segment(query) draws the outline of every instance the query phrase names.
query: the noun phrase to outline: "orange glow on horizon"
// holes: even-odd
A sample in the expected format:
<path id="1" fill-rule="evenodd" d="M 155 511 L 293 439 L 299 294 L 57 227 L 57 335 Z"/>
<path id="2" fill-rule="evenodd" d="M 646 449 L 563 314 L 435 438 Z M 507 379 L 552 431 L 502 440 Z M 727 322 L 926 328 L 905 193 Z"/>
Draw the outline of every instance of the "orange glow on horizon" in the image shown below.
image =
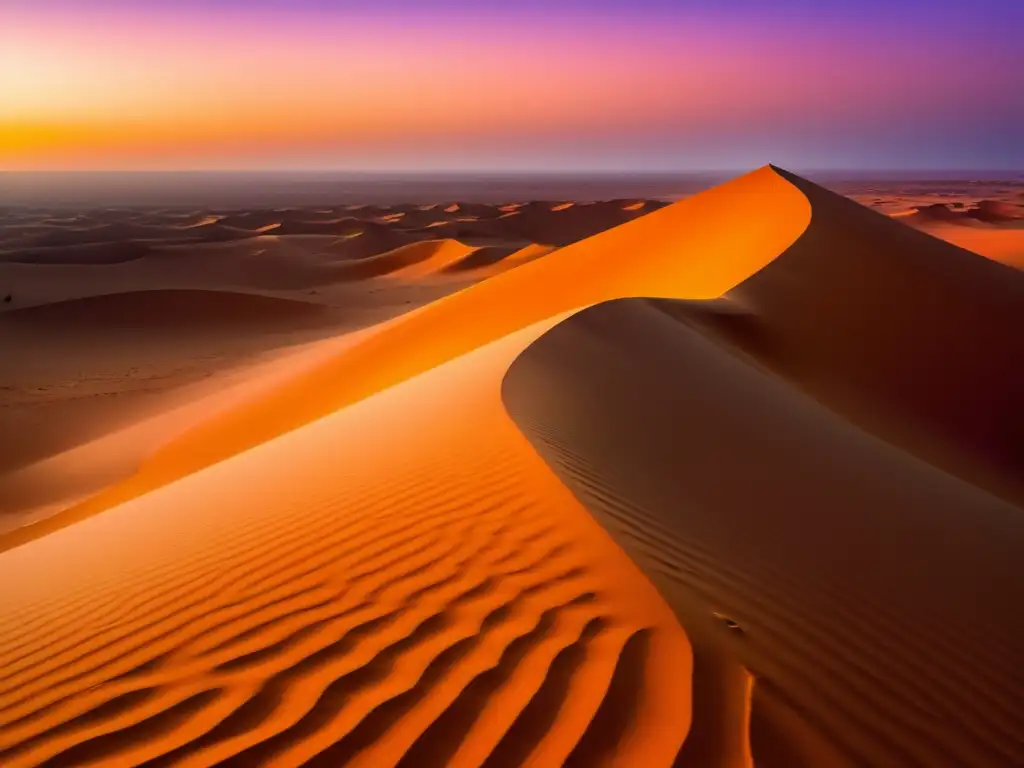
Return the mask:
<path id="1" fill-rule="evenodd" d="M 178 13 L 139 6 L 116 14 L 12 12 L 0 28 L 0 170 L 239 167 L 298 159 L 316 163 L 356 158 L 372 163 L 401 154 L 424 158 L 440 150 L 459 157 L 477 149 L 494 158 L 528 152 L 568 154 L 585 145 L 627 152 L 657 145 L 703 158 L 717 143 L 756 148 L 765 136 L 804 137 L 854 136 L 864 145 L 865 129 L 885 134 L 899 115 L 918 126 L 957 93 L 957 114 L 967 114 L 992 88 L 960 87 L 970 81 L 970 69 L 933 78 L 914 46 L 888 51 L 886 58 L 865 58 L 862 47 L 807 38 L 796 45 L 752 27 L 733 32 L 714 26 L 660 27 L 651 21 L 630 30 L 577 18 L 572 37 L 550 19 L 496 20 L 490 25 L 458 18 L 408 19 L 389 15 L 309 17 L 300 14 Z"/>

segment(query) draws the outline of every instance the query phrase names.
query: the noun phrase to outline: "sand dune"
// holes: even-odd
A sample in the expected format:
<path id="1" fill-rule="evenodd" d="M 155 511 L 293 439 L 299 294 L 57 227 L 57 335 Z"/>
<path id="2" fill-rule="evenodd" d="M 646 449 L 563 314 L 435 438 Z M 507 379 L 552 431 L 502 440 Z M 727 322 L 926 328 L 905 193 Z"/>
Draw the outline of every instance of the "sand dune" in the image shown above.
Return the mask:
<path id="1" fill-rule="evenodd" d="M 29 326 L 34 329 L 47 328 L 82 328 L 83 324 L 102 327 L 123 327 L 150 333 L 169 328 L 176 329 L 189 328 L 209 330 L 224 325 L 241 326 L 250 331 L 258 331 L 261 324 L 275 329 L 304 327 L 334 322 L 337 313 L 322 305 L 250 294 L 194 290 L 152 290 L 95 296 L 18 309 L 5 313 L 3 323 L 8 327 Z"/>
<path id="2" fill-rule="evenodd" d="M 1024 267 L 1024 206 L 1013 201 L 983 199 L 975 201 L 958 201 L 947 204 L 937 203 L 890 214 L 903 222 L 953 244 L 980 254 L 1018 269 Z"/>
<path id="3" fill-rule="evenodd" d="M 367 223 L 353 217 L 342 217 L 337 219 L 321 220 L 282 219 L 274 229 L 274 234 L 283 235 L 324 235 L 329 234 L 339 236 L 361 234 L 367 230 Z"/>
<path id="4" fill-rule="evenodd" d="M 521 248 L 516 248 L 497 246 L 484 246 L 477 248 L 471 253 L 459 260 L 445 266 L 444 272 L 448 273 L 463 274 L 469 271 L 478 274 L 482 271 L 490 275 L 547 255 L 556 249 L 552 246 L 534 244 Z"/>
<path id="5" fill-rule="evenodd" d="M 419 241 L 373 256 L 347 262 L 340 266 L 343 279 L 365 279 L 373 277 L 400 277 L 408 279 L 421 278 L 444 269 L 448 265 L 465 257 L 475 249 L 453 239 Z"/>
<path id="6" fill-rule="evenodd" d="M 610 222 L 620 225 L 640 214 L 640 210 L 629 210 L 613 203 L 600 203 L 585 206 L 564 204 L 553 206 L 530 203 L 512 213 L 516 214 L 502 219 L 504 232 L 533 242 L 557 246 L 567 245 L 585 238 L 602 229 L 601 223 Z"/>
<path id="7" fill-rule="evenodd" d="M 538 259 L 418 310 L 388 332 L 376 334 L 341 358 L 324 365 L 315 388 L 302 378 L 260 402 L 249 403 L 164 446 L 134 477 L 67 511 L 65 519 L 78 519 L 126 500 L 318 418 L 520 328 L 561 312 L 625 294 L 656 294 L 668 290 L 688 298 L 716 297 L 767 263 L 801 234 L 811 213 L 806 198 L 772 171 L 767 169 L 606 232 L 594 238 L 556 251 L 557 258 Z M 744 228 L 719 228 L 713 212 L 736 203 L 750 205 L 752 200 L 764 204 L 764 210 L 749 217 Z M 625 258 L 630 242 L 639 235 L 646 244 L 647 256 L 643 260 Z M 698 256 L 706 250 L 727 254 L 729 258 L 712 262 Z M 514 294 L 513 302 L 502 298 Z"/>
<path id="8" fill-rule="evenodd" d="M 132 437 L 123 435 L 98 452 L 86 446 L 205 395 L 204 385 L 224 386 L 226 375 L 271 351 L 346 332 L 385 318 L 377 311 L 346 309 L 257 295 L 191 290 L 112 293 L 0 313 L 0 344 L 5 350 L 5 370 L 0 407 L 0 432 L 21 437 L 3 441 L 0 452 L 0 530 L 16 525 L 26 515 L 37 516 L 41 505 L 57 509 L 135 471 L 140 457 L 167 438 L 168 426 L 154 432 L 145 449 L 136 450 Z M 178 417 L 168 424 L 172 432 L 189 421 Z"/>
<path id="9" fill-rule="evenodd" d="M 674 605 L 696 650 L 695 700 L 702 680 L 742 707 L 742 666 L 756 676 L 750 738 L 754 755 L 766 765 L 884 765 L 902 761 L 931 765 L 1009 765 L 1022 760 L 1020 712 L 1013 703 L 1024 681 L 1011 671 L 1024 646 L 1024 623 L 1002 611 L 1024 598 L 1017 570 L 1024 539 L 1019 510 L 869 435 L 762 368 L 741 345 L 738 349 L 706 326 L 700 310 L 627 300 L 586 311 L 550 332 L 512 366 L 503 389 L 509 412 L 577 496 L 603 520 Z"/>
<path id="10" fill-rule="evenodd" d="M 7 765 L 541 765 L 1011 765 L 1024 762 L 1019 659 L 1024 651 L 1024 623 L 1009 609 L 1024 598 L 1016 570 L 1024 545 L 1020 408 L 1024 276 L 768 166 L 667 208 L 624 200 L 583 204 L 524 203 L 487 217 L 462 202 L 433 209 L 445 237 L 422 240 L 385 207 L 358 209 L 362 234 L 265 236 L 203 247 L 192 260 L 183 248 L 105 266 L 0 263 L 0 279 L 38 280 L 18 293 L 41 307 L 7 311 L 7 322 L 59 328 L 101 317 L 71 300 L 58 304 L 44 275 L 120 275 L 115 308 L 144 298 L 137 286 L 171 261 L 197 285 L 227 284 L 263 262 L 268 280 L 284 263 L 331 274 L 300 314 L 327 318 L 389 297 L 430 295 L 434 300 L 373 327 L 269 358 L 259 371 L 21 469 L 5 487 L 36 511 L 35 521 L 0 537 L 0 615 L 0 763 Z M 243 316 L 289 323 L 297 289 L 281 289 L 203 322 L 208 329 Z M 56 488 L 72 467 L 102 467 L 100 487 L 75 480 L 50 496 L 30 492 L 44 478 Z M 418 239 L 368 255 L 344 250 L 367 234 Z M 479 241 L 451 239 L 457 227 L 474 228 Z M 153 304 L 156 318 L 180 314 Z"/>
<path id="11" fill-rule="evenodd" d="M 893 214 L 894 217 L 901 218 L 913 218 L 913 223 L 922 222 L 960 222 L 964 221 L 964 216 L 962 211 L 958 212 L 951 209 L 950 206 L 944 203 L 934 203 L 900 213 Z"/>
<path id="12" fill-rule="evenodd" d="M 162 412 L 179 410 L 179 394 L 192 393 L 202 380 L 220 381 L 272 352 L 374 324 L 547 253 L 551 248 L 494 243 L 484 248 L 448 241 L 416 242 L 414 235 L 333 211 L 270 209 L 243 213 L 99 211 L 99 217 L 180 224 L 214 223 L 227 229 L 254 228 L 242 238 L 216 243 L 174 244 L 132 241 L 43 249 L 11 249 L 0 264 L 0 295 L 11 298 L 0 305 L 0 340 L 10 374 L 0 392 L 0 432 L 22 438 L 4 441 L 0 464 L 0 531 L 46 517 L 132 474 L 144 456 L 161 444 Z M 287 218 L 341 222 L 349 235 L 251 235 Z M 194 420 L 180 415 L 170 433 Z M 89 217 L 68 217 L 78 226 Z"/>
<path id="13" fill-rule="evenodd" d="M 31 264 L 99 265 L 121 263 L 141 258 L 154 252 L 154 244 L 143 241 L 128 240 L 123 242 L 78 244 L 55 247 L 39 247 L 17 248 L 6 251 L 0 249 L 0 262 Z"/>
<path id="14" fill-rule="evenodd" d="M 970 227 L 979 221 L 988 224 L 1002 224 L 1024 219 L 1024 206 L 1009 202 L 984 199 L 969 207 L 961 203 L 934 203 L 914 208 L 904 212 L 891 215 L 911 219 L 913 223 L 927 224 L 932 222 L 955 223 Z"/>
<path id="15" fill-rule="evenodd" d="M 1024 218 L 1024 206 L 996 200 L 981 200 L 973 207 L 966 211 L 965 215 L 990 223 L 998 223 L 1011 221 Z"/>
<path id="16" fill-rule="evenodd" d="M 95 354 L 62 360 L 62 367 L 89 372 L 69 387 L 33 387 L 32 383 L 63 378 L 58 371 L 27 372 L 9 393 L 7 411 L 0 414 L 0 425 L 6 432 L 24 436 L 16 445 L 8 443 L 0 453 L 0 498 L 3 504 L 0 532 L 12 531 L 25 524 L 40 521 L 136 472 L 142 460 L 170 438 L 194 427 L 220 411 L 234 407 L 239 400 L 250 399 L 353 345 L 368 330 L 342 332 L 349 324 L 336 329 L 342 336 L 302 343 L 303 334 L 284 335 L 282 346 L 254 340 L 245 348 L 229 333 L 220 342 L 208 332 L 201 346 L 164 333 L 150 359 L 140 351 L 140 344 L 153 341 L 151 334 L 119 344 L 107 334 L 78 336 L 76 346 L 106 352 L 99 360 Z M 126 376 L 117 366 L 117 360 L 131 354 L 134 364 Z M 35 336 L 44 352 L 50 352 L 44 337 Z"/>
<path id="17" fill-rule="evenodd" d="M 1024 453 L 1019 437 L 1024 424 L 1016 402 L 1024 384 L 1024 370 L 1014 361 L 1024 359 L 1024 340 L 1013 329 L 1024 323 L 1024 275 L 882 218 L 843 198 L 794 177 L 788 177 L 811 201 L 818 218 L 788 252 L 735 290 L 734 296 L 762 319 L 761 329 L 768 342 L 787 346 L 774 357 L 779 370 L 800 381 L 817 398 L 878 435 L 953 472 L 992 488 L 1003 478 L 1017 490 L 1005 489 L 1024 501 L 1018 475 Z M 982 381 L 986 396 L 976 395 Z"/>
<path id="18" fill-rule="evenodd" d="M 687 678 L 689 659 L 687 640 L 657 593 L 530 452 L 500 406 L 499 379 L 513 356 L 532 337 L 528 334 L 477 353 L 130 505 L 7 554 L 0 565 L 7 579 L 16 572 L 24 588 L 3 596 L 3 616 L 22 618 L 18 632 L 4 632 L 0 755 L 6 764 L 137 764 L 148 759 L 187 764 L 296 763 L 370 765 L 491 765 L 595 763 L 604 758 L 650 765 L 669 763 L 685 733 L 689 691 L 666 681 Z M 62 573 L 78 583 L 65 600 L 48 600 L 62 578 L 40 565 L 62 556 Z M 112 534 L 132 547 L 121 558 L 105 557 L 102 542 Z M 246 487 L 226 515 L 218 498 Z M 400 422 L 410 438 L 397 443 L 385 435 Z M 33 631 L 47 632 L 46 646 L 33 648 Z M 60 554 L 69 544 L 77 552 L 72 562 Z M 74 546 L 84 536 L 94 547 Z"/>
<path id="19" fill-rule="evenodd" d="M 419 279 L 464 263 L 469 256 L 481 250 L 455 240 L 422 241 L 406 247 L 402 250 L 410 253 L 410 259 L 407 265 L 389 271 L 389 276 L 404 279 Z"/>

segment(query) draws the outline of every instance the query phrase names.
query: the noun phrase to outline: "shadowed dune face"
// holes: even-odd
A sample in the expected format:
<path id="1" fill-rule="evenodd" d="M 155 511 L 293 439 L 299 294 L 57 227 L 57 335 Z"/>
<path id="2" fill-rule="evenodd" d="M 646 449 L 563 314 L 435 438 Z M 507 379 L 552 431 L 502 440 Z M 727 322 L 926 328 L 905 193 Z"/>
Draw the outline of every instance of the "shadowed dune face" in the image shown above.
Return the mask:
<path id="1" fill-rule="evenodd" d="M 681 755 L 698 762 L 747 736 L 758 765 L 860 765 L 864 764 L 1001 765 L 1024 761 L 1019 736 L 1024 730 L 1015 701 L 1023 684 L 1014 660 L 1024 651 L 1024 623 L 1001 612 L 1024 598 L 1017 573 L 1024 537 L 1019 511 L 984 488 L 1020 503 L 1021 415 L 1016 405 L 1021 381 L 1024 275 L 896 224 L 795 177 L 783 174 L 808 197 L 813 213 L 807 230 L 782 254 L 719 300 L 707 302 L 616 301 L 583 311 L 548 332 L 517 359 L 504 380 L 503 396 L 510 413 L 552 467 L 644 568 L 675 608 L 695 647 L 694 728 L 706 737 L 688 741 Z M 755 676 L 753 710 L 745 719 L 743 667 Z M 700 728 L 702 710 L 723 713 L 711 731 Z"/>
<path id="2" fill-rule="evenodd" d="M 1024 340 L 1017 329 L 1024 327 L 1024 274 L 988 261 L 872 214 L 848 200 L 795 177 L 787 176 L 810 200 L 815 213 L 808 231 L 779 258 L 729 294 L 757 317 L 765 335 L 778 341 L 771 365 L 797 381 L 814 396 L 874 433 L 957 474 L 1024 501 L 1019 471 L 1024 464 L 1024 414 L 1018 404 L 1024 388 Z"/>
<path id="3" fill-rule="evenodd" d="M 161 446 L 144 461 L 133 476 L 68 509 L 61 522 L 53 520 L 16 532 L 15 541 L 123 502 L 351 404 L 503 336 L 564 311 L 623 295 L 659 293 L 697 298 L 717 296 L 763 266 L 798 237 L 811 215 L 806 198 L 767 167 L 699 197 L 691 198 L 484 281 L 419 310 L 382 333 L 374 333 L 342 356 L 324 362 L 316 371 L 281 386 L 273 394 L 254 402 L 244 402 Z M 747 218 L 745 228 L 727 227 L 732 205 L 748 206 L 757 213 Z M 626 258 L 637 236 L 643 239 L 646 255 L 643 259 Z M 712 249 L 725 257 L 713 263 L 699 256 Z"/>
<path id="4" fill-rule="evenodd" d="M 314 290 L 333 295 L 339 285 L 389 276 L 394 272 L 421 280 L 438 277 L 449 266 L 468 284 L 499 273 L 502 257 L 536 246 L 549 249 L 579 240 L 638 217 L 664 204 L 653 203 L 625 212 L 615 202 L 586 206 L 583 214 L 548 203 L 528 206 L 528 215 L 515 222 L 499 221 L 502 212 L 498 206 L 464 203 L 421 210 L 375 206 L 327 209 L 275 209 L 182 214 L 177 211 L 100 209 L 58 219 L 48 209 L 0 210 L 0 293 L 12 298 L 0 311 L 98 294 L 171 289 L 257 291 L 295 299 L 294 291 Z M 434 249 L 446 249 L 438 241 L 485 250 L 457 266 L 434 257 Z M 408 266 L 421 261 L 437 268 L 408 271 Z M 351 292 L 337 303 L 350 304 Z M 508 266 L 518 265 L 526 259 L 516 258 Z M 442 282 L 452 283 L 451 273 Z"/>
<path id="5" fill-rule="evenodd" d="M 83 518 L 104 504 L 108 512 L 26 544 L 21 531 L 6 540 L 25 543 L 0 557 L 0 571 L 21 576 L 21 589 L 3 596 L 3 615 L 20 619 L 0 636 L 4 675 L 0 680 L 1 756 L 10 764 L 132 762 L 162 756 L 249 763 L 318 760 L 326 765 L 451 764 L 521 765 L 671 764 L 690 728 L 690 647 L 673 614 L 651 585 L 548 470 L 508 419 L 500 399 L 501 379 L 515 355 L 566 312 L 632 285 L 654 285 L 672 270 L 680 290 L 717 293 L 760 266 L 803 229 L 806 211 L 799 194 L 778 203 L 793 216 L 764 216 L 753 232 L 717 234 L 711 226 L 680 227 L 690 213 L 707 211 L 707 199 L 669 210 L 647 230 L 654 253 L 650 264 L 633 259 L 588 282 L 577 279 L 588 265 L 607 262 L 631 237 L 615 229 L 607 241 L 520 266 L 380 327 L 340 354 L 295 372 L 295 377 L 233 404 L 150 454 L 137 474 L 71 511 Z M 738 254 L 731 268 L 675 263 L 677 248 L 709 240 Z M 793 189 L 766 170 L 723 191 L 724 199 L 760 197 Z M 129 544 L 124 557 L 108 557 L 111 541 Z M 111 510 L 112 495 L 131 500 Z"/>
<path id="6" fill-rule="evenodd" d="M 75 332 L 87 328 L 124 328 L 148 333 L 185 330 L 213 330 L 229 326 L 258 332 L 261 327 L 280 331 L 334 324 L 338 311 L 324 305 L 252 294 L 195 290 L 152 290 L 94 296 L 20 309 L 0 316 L 0 322 L 12 330 L 22 327 L 34 330 L 63 328 Z"/>
<path id="7" fill-rule="evenodd" d="M 0 322 L 40 334 L 74 324 L 122 327 L 126 309 L 153 317 L 136 341 L 174 333 L 180 298 L 198 290 L 189 330 L 266 324 L 268 336 L 314 342 L 236 373 L 233 382 L 85 444 L 0 476 L 0 493 L 37 505 L 35 522 L 0 537 L 0 633 L 0 763 L 7 765 L 473 765 L 670 766 L 1011 765 L 1024 762 L 1020 701 L 1024 623 L 1006 609 L 1022 601 L 1018 568 L 1024 540 L 1013 467 L 1020 459 L 1013 391 L 1021 381 L 998 355 L 1021 359 L 1022 276 L 768 166 L 703 194 L 660 209 L 628 199 L 570 205 L 545 201 L 494 208 L 461 202 L 426 208 L 268 209 L 230 222 L 304 234 L 250 234 L 227 242 L 165 245 L 137 259 L 103 265 L 0 262 L 0 279 L 23 281 Z M 183 220 L 228 231 L 230 211 Z M 581 233 L 620 215 L 625 223 L 581 240 Z M 328 317 L 305 337 L 282 327 Z M 164 227 L 157 212 L 133 224 Z M 72 463 L 92 477 L 68 478 Z"/>
<path id="8" fill-rule="evenodd" d="M 709 309 L 625 299 L 584 311 L 550 331 L 515 361 L 504 381 L 503 396 L 510 413 L 551 467 L 629 551 L 674 604 L 695 648 L 695 712 L 700 713 L 702 690 L 744 697 L 729 664 L 742 664 L 755 675 L 752 746 L 757 765 L 885 765 L 903 761 L 931 765 L 1007 765 L 1024 760 L 1018 736 L 1024 729 L 1019 710 L 1012 703 L 1023 682 L 1015 661 L 1024 650 L 1024 621 L 1003 611 L 1024 599 L 1018 570 L 1024 539 L 1019 510 L 869 435 L 761 367 L 756 360 L 705 326 Z M 720 739 L 734 738 L 743 720 L 720 721 Z"/>

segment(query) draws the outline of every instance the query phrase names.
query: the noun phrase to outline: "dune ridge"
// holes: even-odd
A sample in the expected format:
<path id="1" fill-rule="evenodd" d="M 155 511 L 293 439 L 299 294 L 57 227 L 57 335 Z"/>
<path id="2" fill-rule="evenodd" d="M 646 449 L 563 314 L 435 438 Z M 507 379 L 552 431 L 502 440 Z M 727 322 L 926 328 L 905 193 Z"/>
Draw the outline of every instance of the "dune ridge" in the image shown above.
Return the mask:
<path id="1" fill-rule="evenodd" d="M 1002 611 L 1023 597 L 1017 566 L 1024 538 L 1019 509 L 865 433 L 758 363 L 745 348 L 678 316 L 694 309 L 626 299 L 586 310 L 550 331 L 516 360 L 505 379 L 503 394 L 509 412 L 556 472 L 635 559 L 676 609 L 695 649 L 695 689 L 702 673 L 724 692 L 730 669 L 738 665 L 754 674 L 751 747 L 758 765 L 875 765 L 911 762 L 932 765 L 1001 765 L 1018 763 L 1024 722 L 1013 703 L 1024 681 L 1013 669 L 1024 644 L 1024 623 Z M 733 686 L 733 708 L 742 702 L 743 688 Z"/>
<path id="2" fill-rule="evenodd" d="M 280 208 L 239 211 L 198 211 L 107 209 L 63 217 L 17 208 L 0 214 L 10 224 L 0 225 L 0 339 L 11 376 L 0 389 L 0 431 L 22 436 L 0 448 L 0 532 L 16 528 L 81 501 L 86 490 L 95 491 L 132 473 L 158 433 L 149 417 L 159 406 L 178 411 L 175 391 L 201 378 L 219 378 L 258 356 L 377 324 L 459 289 L 545 255 L 553 249 L 482 229 L 473 245 L 449 239 L 429 240 L 405 219 L 417 206 L 366 206 L 355 210 Z M 25 236 L 56 231 L 75 244 L 75 233 L 130 236 L 141 232 L 165 238 L 77 244 L 40 248 L 24 246 Z M 484 219 L 498 215 L 494 207 L 472 204 L 450 215 L 462 222 L 467 214 Z M 596 217 L 595 231 L 610 225 Z M 204 404 L 191 412 L 206 413 Z"/>
<path id="3" fill-rule="evenodd" d="M 816 215 L 807 231 L 784 254 L 728 294 L 750 314 L 763 343 L 771 345 L 770 365 L 851 421 L 945 470 L 1022 504 L 1024 496 L 1019 470 L 1024 463 L 1024 415 L 1016 404 L 1024 387 L 1024 338 L 1014 331 L 1024 323 L 1024 274 L 885 219 L 838 195 L 786 173 L 786 177 L 810 199 Z"/>
<path id="4" fill-rule="evenodd" d="M 1016 566 L 1024 541 L 1011 471 L 1017 458 L 1013 373 L 991 353 L 1017 354 L 1022 276 L 841 199 L 779 169 L 767 168 L 551 252 L 521 264 L 361 333 L 342 348 L 280 371 L 266 386 L 224 402 L 144 455 L 136 471 L 59 514 L 0 538 L 0 578 L 19 587 L 0 597 L 0 760 L 13 765 L 118 764 L 508 765 L 1002 765 L 1023 761 L 1017 660 L 1024 649 L 1024 624 L 1004 609 L 1021 601 Z M 441 274 L 492 246 L 446 241 L 403 254 L 407 267 Z M 588 215 L 589 204 L 553 211 L 548 203 L 519 205 L 504 218 Z M 967 401 L 980 379 L 993 389 L 987 402 Z M 920 384 L 942 375 L 933 397 L 920 397 Z M 919 343 L 933 331 L 942 349 Z"/>
<path id="5" fill-rule="evenodd" d="M 503 394 L 510 413 L 555 471 L 641 565 L 675 608 L 694 645 L 696 689 L 703 674 L 740 704 L 744 690 L 727 682 L 730 659 L 755 675 L 750 728 L 752 757 L 769 765 L 854 765 L 911 762 L 930 765 L 1006 765 L 1024 761 L 1024 722 L 1014 704 L 1024 686 L 1013 661 L 1024 651 L 1024 622 L 1001 611 L 1024 598 L 1017 567 L 1024 543 L 1018 470 L 1024 463 L 1024 423 L 1016 401 L 1024 386 L 1024 343 L 1016 332 L 1024 320 L 1024 275 L 892 222 L 780 170 L 811 202 L 813 216 L 807 229 L 782 255 L 712 302 L 623 299 L 586 309 L 551 330 L 516 359 L 505 379 Z"/>
<path id="6" fill-rule="evenodd" d="M 806 197 L 768 167 L 698 196 L 680 202 L 467 288 L 409 314 L 400 322 L 371 335 L 351 350 L 256 401 L 245 403 L 166 443 L 145 460 L 134 475 L 54 517 L 4 537 L 0 546 L 10 546 L 138 496 L 335 411 L 502 336 L 559 313 L 623 295 L 665 294 L 693 298 L 716 297 L 766 264 L 801 235 L 811 216 Z M 732 204 L 749 211 L 744 227 L 725 227 Z M 645 242 L 645 259 L 623 258 L 637 236 Z M 726 257 L 714 263 L 700 256 L 710 250 Z"/>
<path id="7" fill-rule="evenodd" d="M 499 382 L 512 357 L 541 330 L 535 328 L 479 351 L 128 504 L 0 557 L 5 582 L 17 573 L 21 588 L 0 598 L 8 623 L 0 635 L 0 759 L 7 765 L 259 764 L 265 761 L 335 765 L 499 765 L 622 762 L 668 764 L 686 735 L 689 706 L 689 657 L 686 637 L 655 590 L 523 443 L 500 404 Z M 397 421 L 409 438 L 398 444 L 388 436 Z M 131 546 L 118 558 L 107 554 L 119 542 Z M 235 498 L 225 515 L 224 492 Z"/>

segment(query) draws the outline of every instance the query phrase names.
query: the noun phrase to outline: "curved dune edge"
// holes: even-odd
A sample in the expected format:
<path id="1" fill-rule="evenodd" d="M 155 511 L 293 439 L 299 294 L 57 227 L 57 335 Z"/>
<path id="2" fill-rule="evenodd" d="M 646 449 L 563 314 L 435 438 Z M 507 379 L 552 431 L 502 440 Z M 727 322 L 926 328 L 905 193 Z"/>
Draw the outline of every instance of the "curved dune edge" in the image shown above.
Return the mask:
<path id="1" fill-rule="evenodd" d="M 1003 607 L 1024 601 L 1024 587 L 1016 574 L 1024 543 L 1020 510 L 999 499 L 1024 500 L 1012 478 L 1024 459 L 1019 441 L 1024 424 L 1017 402 L 1024 375 L 1013 362 L 1024 358 L 1024 276 L 904 227 L 780 171 L 808 197 L 814 214 L 808 229 L 783 253 L 719 299 L 708 301 L 622 299 L 587 308 L 552 329 L 515 360 L 502 387 L 508 412 L 557 474 L 655 582 L 686 628 L 695 652 L 693 726 L 680 758 L 701 766 L 728 754 L 738 765 L 751 758 L 767 765 L 923 764 L 996 766 L 1024 762 L 1024 721 L 1014 703 L 1024 679 L 1012 671 L 1024 647 L 1024 622 L 1007 625 Z M 756 677 L 752 700 L 746 668 Z"/>
<path id="2" fill-rule="evenodd" d="M 242 401 L 154 451 L 134 475 L 42 522 L 23 528 L 0 539 L 0 549 L 8 549 L 146 493 L 315 420 L 520 329 L 563 312 L 621 296 L 648 295 L 693 298 L 717 297 L 766 265 L 804 233 L 812 214 L 806 197 L 771 168 L 766 167 L 699 195 L 682 201 L 508 271 L 413 312 L 373 334 L 336 359 L 329 360 L 257 399 Z"/>
<path id="3" fill-rule="evenodd" d="M 779 171 L 809 199 L 814 214 L 808 229 L 777 259 L 739 284 L 729 295 L 750 319 L 745 328 L 733 325 L 762 362 L 862 428 L 952 474 L 1019 505 L 1024 505 L 1024 440 L 1024 409 L 1020 409 L 1020 393 L 1024 391 L 1024 290 L 1024 274 L 893 221 L 796 176 Z"/>
<path id="4" fill-rule="evenodd" d="M 107 486 L 131 476 L 144 458 L 169 439 L 199 424 L 223 410 L 235 407 L 238 401 L 256 399 L 326 359 L 343 353 L 365 335 L 380 328 L 369 328 L 353 331 L 328 339 L 264 353 L 256 359 L 213 375 L 208 379 L 193 383 L 163 397 L 127 425 L 84 443 L 0 475 L 0 496 L 3 514 L 22 522 L 41 521 L 80 500 L 89 498 Z"/>
<path id="5" fill-rule="evenodd" d="M 749 731 L 758 759 L 772 765 L 882 763 L 902 760 L 983 765 L 1018 756 L 1014 660 L 1022 649 L 999 606 L 1019 603 L 1010 556 L 1020 552 L 1015 509 L 857 431 L 737 355 L 687 329 L 679 356 L 678 324 L 663 307 L 637 321 L 645 331 L 663 332 L 665 344 L 621 343 L 634 312 L 601 335 L 594 362 L 616 386 L 592 389 L 594 367 L 564 391 L 597 397 L 594 447 L 623 446 L 648 436 L 704 434 L 708 442 L 741 435 L 723 455 L 756 457 L 754 469 L 787 459 L 764 443 L 803 422 L 808 447 L 836 449 L 829 503 L 847 506 L 823 518 L 853 527 L 834 539 L 855 550 L 871 501 L 903 499 L 910 523 L 979 557 L 971 566 L 997 594 L 980 601 L 950 581 L 949 556 L 898 537 L 881 563 L 900 568 L 911 551 L 927 577 L 939 575 L 940 599 L 920 597 L 937 582 L 909 578 L 913 596 L 846 584 L 857 606 L 799 587 L 844 563 L 827 545 L 810 562 L 784 550 L 772 525 L 807 509 L 805 472 L 765 491 L 759 471 L 741 474 L 744 484 L 707 466 L 699 452 L 680 463 L 677 449 L 628 453 L 651 459 L 645 468 L 564 454 L 541 462 L 506 412 L 510 382 L 552 339 L 609 310 L 606 304 L 567 319 L 565 313 L 633 291 L 698 298 L 717 296 L 773 263 L 806 233 L 811 209 L 802 193 L 767 169 L 727 185 L 755 220 L 754 233 L 727 231 L 731 210 L 694 207 L 682 218 L 558 254 L 505 292 L 466 291 L 370 333 L 356 349 L 237 403 L 152 455 L 114 510 L 0 556 L 0 577 L 18 588 L 0 599 L 0 760 L 7 764 L 191 764 L 313 760 L 311 764 L 660 765 L 685 765 L 750 765 Z M 877 615 L 909 634 L 924 659 L 938 658 L 949 681 L 935 683 L 917 657 L 907 659 L 876 638 Z M 562 435 L 567 408 L 525 430 L 542 452 L 577 447 Z M 689 625 L 694 650 L 664 600 L 548 467 L 605 522 Z M 732 506 L 705 518 L 696 536 L 665 511 L 714 509 L 723 487 Z M 700 384 L 708 394 L 681 422 L 657 409 Z M 593 350 L 576 342 L 536 375 L 562 375 Z M 961 645 L 947 645 L 944 600 L 956 607 Z M 737 580 L 714 593 L 693 589 L 694 575 Z M 752 522 L 750 508 L 788 498 L 792 503 Z M 781 430 L 753 429 L 762 410 L 786 421 Z M 936 736 L 928 730 L 937 714 L 963 723 Z M 873 670 L 859 642 L 896 666 Z M 877 688 L 897 699 L 891 711 L 864 694 Z M 737 571 L 733 556 L 714 535 L 747 548 Z M 636 390 L 645 365 L 662 384 Z M 823 449 L 793 464 L 805 468 L 831 455 Z M 820 712 L 805 705 L 810 694 L 828 698 Z M 859 488 L 851 467 L 876 473 Z M 94 499 L 77 508 L 87 515 L 106 508 Z M 899 728 L 928 739 L 900 743 Z M 776 566 L 805 578 L 778 581 Z M 799 676 L 807 657 L 817 676 Z M 838 692 L 817 690 L 836 676 Z M 704 430 L 710 412 L 722 418 Z"/>
<path id="6" fill-rule="evenodd" d="M 621 299 L 584 310 L 551 329 L 516 358 L 503 383 L 503 400 L 510 415 L 547 463 L 656 584 L 689 634 L 695 655 L 693 726 L 681 756 L 698 766 L 749 741 L 753 759 L 766 765 L 1004 765 L 1024 763 L 1024 717 L 1015 703 L 1023 683 L 1017 662 L 1024 651 L 1024 622 L 1005 614 L 1005 607 L 1024 603 L 1024 584 L 1018 576 L 1024 529 L 1019 510 L 860 430 L 760 364 L 737 340 L 750 341 L 750 335 L 716 332 L 707 316 L 730 310 L 715 303 Z M 750 703 L 743 668 L 758 680 Z M 706 726 L 702 713 L 714 713 L 715 723 Z"/>
<path id="7" fill-rule="evenodd" d="M 504 412 L 499 387 L 512 360 L 556 319 L 516 333 L 279 438 L 0 557 L 0 612 L 0 761 L 4 765 L 229 765 L 288 764 L 369 766 L 670 765 L 689 731 L 691 658 L 687 637 L 658 592 L 542 462 Z"/>
<path id="8" fill-rule="evenodd" d="M 408 246 L 403 246 L 405 250 L 417 252 L 418 257 L 410 260 L 408 264 L 390 272 L 387 277 L 406 279 L 417 279 L 434 274 L 464 259 L 474 252 L 477 248 L 465 244 L 455 239 L 421 241 Z"/>

